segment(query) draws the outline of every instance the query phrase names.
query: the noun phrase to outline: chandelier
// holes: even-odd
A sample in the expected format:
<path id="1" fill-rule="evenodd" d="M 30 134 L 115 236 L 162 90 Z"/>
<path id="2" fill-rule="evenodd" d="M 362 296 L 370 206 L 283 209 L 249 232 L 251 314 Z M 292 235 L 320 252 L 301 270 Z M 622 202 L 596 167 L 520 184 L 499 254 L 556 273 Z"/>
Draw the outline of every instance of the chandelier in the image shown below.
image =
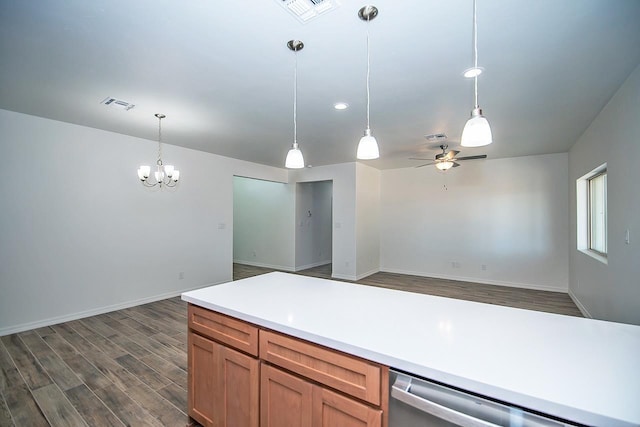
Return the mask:
<path id="1" fill-rule="evenodd" d="M 166 116 L 163 114 L 158 113 L 154 115 L 158 120 L 158 156 L 156 168 L 154 175 L 154 179 L 149 179 L 151 170 L 150 166 L 144 165 L 137 170 L 138 176 L 144 186 L 149 187 L 159 186 L 160 188 L 165 187 L 175 187 L 179 179 L 179 170 L 176 170 L 173 165 L 163 165 L 161 154 L 161 122 Z"/>

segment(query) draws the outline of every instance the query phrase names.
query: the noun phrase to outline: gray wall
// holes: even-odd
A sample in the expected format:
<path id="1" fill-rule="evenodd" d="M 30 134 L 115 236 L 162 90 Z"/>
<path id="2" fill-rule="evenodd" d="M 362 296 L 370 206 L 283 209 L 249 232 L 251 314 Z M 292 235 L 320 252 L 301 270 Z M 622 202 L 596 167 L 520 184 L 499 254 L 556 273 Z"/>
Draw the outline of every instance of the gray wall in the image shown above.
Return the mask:
<path id="1" fill-rule="evenodd" d="M 570 255 L 569 272 L 570 278 L 569 291 L 584 312 L 595 318 L 636 324 L 640 324 L 640 193 L 638 189 L 640 181 L 640 66 L 631 75 L 572 148 L 569 153 L 570 215 Z M 576 235 L 576 180 L 603 163 L 607 163 L 608 177 L 608 264 L 603 263 L 577 250 Z M 625 233 L 628 228 L 630 232 L 630 244 L 625 244 Z"/>
<path id="2" fill-rule="evenodd" d="M 332 262 L 332 191 L 333 185 L 331 181 L 323 181 L 319 182 L 296 183 L 296 230 L 295 237 L 296 241 L 295 254 L 295 260 L 296 270 L 302 270 Z"/>
<path id="3" fill-rule="evenodd" d="M 168 145 L 163 146 L 164 160 L 173 164 L 181 171 L 181 181 L 176 191 L 155 191 L 142 187 L 135 170 L 142 164 L 153 164 L 157 150 L 157 142 L 7 111 L 0 109 L 0 198 L 2 205 L 0 212 L 0 335 L 54 323 L 177 295 L 184 290 L 232 280 L 233 174 L 287 182 L 288 171 Z"/>

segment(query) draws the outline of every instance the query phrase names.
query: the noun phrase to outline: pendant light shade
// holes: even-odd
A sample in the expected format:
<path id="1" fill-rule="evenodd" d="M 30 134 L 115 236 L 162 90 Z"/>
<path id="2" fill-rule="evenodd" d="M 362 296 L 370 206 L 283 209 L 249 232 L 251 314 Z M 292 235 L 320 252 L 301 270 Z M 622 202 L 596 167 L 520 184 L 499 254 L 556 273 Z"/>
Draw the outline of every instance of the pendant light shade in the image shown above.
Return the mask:
<path id="1" fill-rule="evenodd" d="M 357 148 L 357 158 L 364 160 L 375 159 L 379 158 L 379 150 L 377 142 L 375 138 L 371 134 L 370 129 L 366 129 L 363 137 L 361 138 Z"/>
<path id="2" fill-rule="evenodd" d="M 292 169 L 300 169 L 305 167 L 303 155 L 297 142 L 297 51 L 301 50 L 304 46 L 303 42 L 299 40 L 290 40 L 287 44 L 288 48 L 294 52 L 295 56 L 294 79 L 294 93 L 293 114 L 294 136 L 294 141 L 291 148 L 288 152 L 285 161 L 285 167 Z"/>
<path id="3" fill-rule="evenodd" d="M 470 119 L 466 122 L 461 139 L 461 145 L 465 147 L 478 147 L 487 145 L 492 142 L 492 134 L 490 126 L 486 118 L 482 114 L 482 109 L 477 108 L 472 111 Z"/>
<path id="4" fill-rule="evenodd" d="M 361 20 L 367 21 L 367 76 L 366 80 L 367 98 L 367 127 L 362 138 L 360 140 L 357 149 L 357 159 L 364 160 L 370 160 L 379 158 L 379 149 L 376 139 L 372 136 L 370 126 L 370 59 L 369 36 L 369 22 L 378 15 L 378 9 L 374 6 L 369 5 L 363 7 L 359 10 L 358 15 Z"/>
<path id="5" fill-rule="evenodd" d="M 288 152 L 285 163 L 285 168 L 296 169 L 304 168 L 304 162 L 303 155 L 301 151 L 298 146 L 297 142 L 295 142 L 292 147 Z"/>
<path id="6" fill-rule="evenodd" d="M 478 102 L 478 77 L 482 69 L 478 67 L 477 30 L 477 0 L 473 0 L 473 33 L 474 55 L 474 67 L 465 72 L 465 76 L 474 77 L 474 107 L 471 112 L 471 116 L 466 123 L 461 138 L 461 145 L 464 147 L 478 147 L 488 145 L 492 143 L 492 134 L 490 126 L 487 120 L 483 115 Z M 468 72 L 473 70 L 476 72 Z"/>

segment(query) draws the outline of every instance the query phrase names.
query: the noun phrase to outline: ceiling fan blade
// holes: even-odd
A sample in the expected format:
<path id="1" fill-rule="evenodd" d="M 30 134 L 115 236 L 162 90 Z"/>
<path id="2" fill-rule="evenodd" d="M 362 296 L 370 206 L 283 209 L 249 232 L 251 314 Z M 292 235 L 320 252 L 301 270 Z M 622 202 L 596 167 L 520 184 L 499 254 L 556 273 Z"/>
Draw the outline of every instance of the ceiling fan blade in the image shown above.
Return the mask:
<path id="1" fill-rule="evenodd" d="M 456 167 L 460 166 L 460 164 L 455 162 L 454 161 L 452 167 Z"/>
<path id="2" fill-rule="evenodd" d="M 469 156 L 461 157 L 454 159 L 457 161 L 467 160 L 482 159 L 487 158 L 487 155 L 477 155 L 475 156 Z"/>
<path id="3" fill-rule="evenodd" d="M 409 158 L 409 160 L 417 160 L 428 161 L 432 161 L 432 159 L 422 158 L 415 158 L 411 157 L 413 158 Z"/>
<path id="4" fill-rule="evenodd" d="M 449 160 L 453 159 L 460 151 L 452 150 L 451 150 L 445 154 L 442 158 L 444 161 L 444 159 Z"/>
<path id="5" fill-rule="evenodd" d="M 426 166 L 434 165 L 435 163 L 436 162 L 432 162 L 424 164 L 417 166 L 414 167 L 416 168 L 420 168 Z"/>

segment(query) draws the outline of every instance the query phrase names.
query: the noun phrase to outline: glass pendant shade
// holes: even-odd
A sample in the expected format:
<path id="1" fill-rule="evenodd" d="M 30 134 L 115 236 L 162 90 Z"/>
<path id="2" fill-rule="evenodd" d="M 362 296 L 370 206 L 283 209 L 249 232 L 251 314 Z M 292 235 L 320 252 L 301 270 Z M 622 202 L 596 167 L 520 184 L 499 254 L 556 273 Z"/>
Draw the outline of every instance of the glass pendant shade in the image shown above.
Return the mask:
<path id="1" fill-rule="evenodd" d="M 302 153 L 297 144 L 298 143 L 294 143 L 292 147 L 288 152 L 285 162 L 285 167 L 292 169 L 299 169 L 304 168 L 304 161 Z"/>
<path id="2" fill-rule="evenodd" d="M 371 134 L 370 129 L 367 129 L 364 136 L 360 140 L 357 149 L 357 159 L 366 160 L 376 159 L 379 158 L 379 150 L 377 142 L 375 138 Z"/>
<path id="3" fill-rule="evenodd" d="M 488 145 L 492 143 L 492 134 L 490 126 L 486 118 L 482 114 L 482 112 L 478 107 L 472 111 L 471 118 L 466 122 L 461 139 L 461 145 L 464 147 L 478 147 Z"/>
<path id="4" fill-rule="evenodd" d="M 444 162 L 439 162 L 435 164 L 436 168 L 442 171 L 445 171 L 453 167 L 454 163 L 450 161 L 446 161 Z"/>

